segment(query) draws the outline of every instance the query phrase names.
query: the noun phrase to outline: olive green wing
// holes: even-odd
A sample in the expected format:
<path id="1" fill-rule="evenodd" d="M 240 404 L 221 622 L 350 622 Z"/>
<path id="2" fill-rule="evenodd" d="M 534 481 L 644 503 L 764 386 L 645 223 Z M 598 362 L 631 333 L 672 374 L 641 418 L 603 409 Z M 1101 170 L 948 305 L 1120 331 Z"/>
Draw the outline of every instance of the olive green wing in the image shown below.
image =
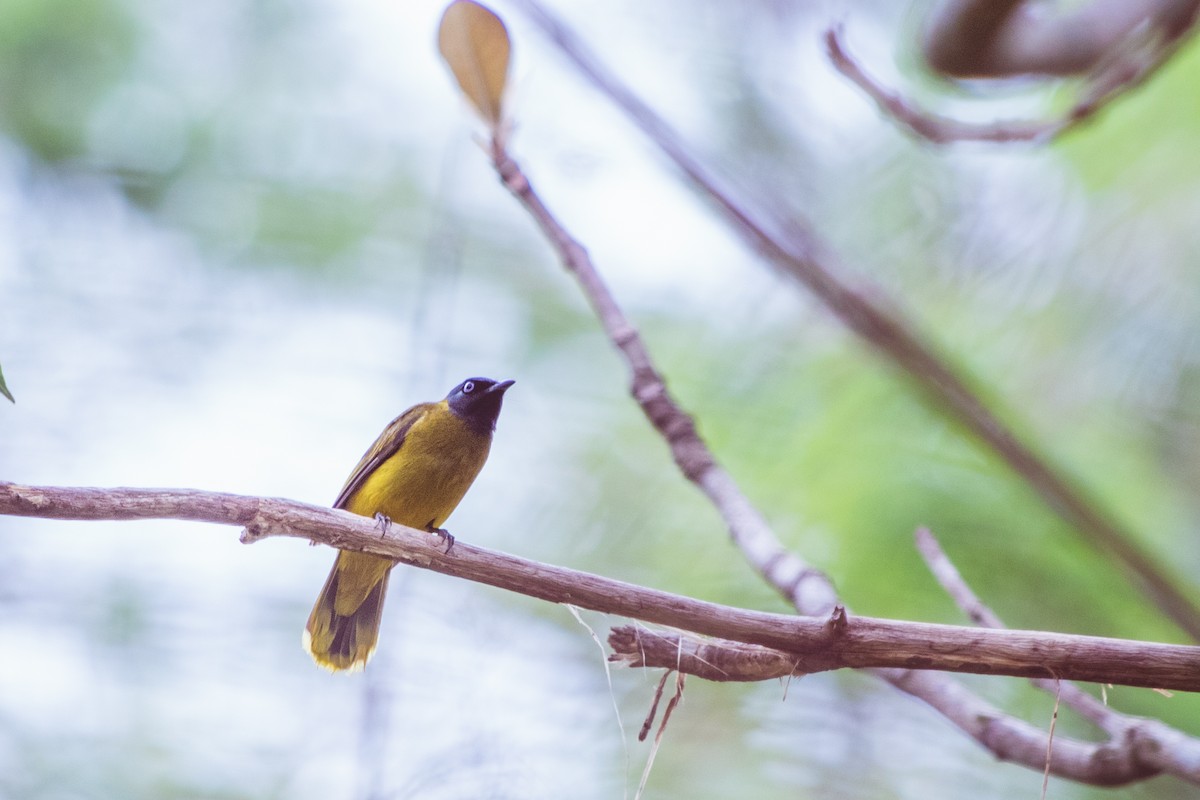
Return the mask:
<path id="1" fill-rule="evenodd" d="M 363 456 L 344 485 L 333 505 L 334 508 L 343 508 L 353 494 L 362 484 L 372 472 L 401 448 L 409 431 L 426 413 L 437 405 L 436 403 L 421 403 L 408 409 L 390 423 Z"/>

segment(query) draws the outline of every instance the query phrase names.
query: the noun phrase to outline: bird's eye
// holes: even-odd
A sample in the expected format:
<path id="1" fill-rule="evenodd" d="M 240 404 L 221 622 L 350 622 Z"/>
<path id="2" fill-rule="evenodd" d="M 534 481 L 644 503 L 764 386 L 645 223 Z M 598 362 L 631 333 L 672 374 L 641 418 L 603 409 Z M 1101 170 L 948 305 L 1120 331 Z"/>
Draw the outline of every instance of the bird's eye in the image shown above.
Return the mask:
<path id="1" fill-rule="evenodd" d="M 468 381 L 463 384 L 462 390 L 464 394 L 469 394 L 475 390 L 476 386 L 473 381 Z"/>

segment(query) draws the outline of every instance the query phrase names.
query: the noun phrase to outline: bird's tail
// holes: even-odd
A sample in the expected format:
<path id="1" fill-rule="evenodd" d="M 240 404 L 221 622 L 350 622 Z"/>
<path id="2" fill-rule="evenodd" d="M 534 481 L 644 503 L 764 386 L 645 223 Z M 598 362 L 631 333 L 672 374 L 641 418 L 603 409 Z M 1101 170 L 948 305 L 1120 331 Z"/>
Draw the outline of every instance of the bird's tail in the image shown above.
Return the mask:
<path id="1" fill-rule="evenodd" d="M 380 625 L 382 609 L 390 571 L 395 562 L 389 559 L 362 553 L 342 551 L 338 556 L 311 613 L 303 635 L 303 645 L 317 664 L 332 671 L 357 671 L 363 668 L 375 649 Z"/>

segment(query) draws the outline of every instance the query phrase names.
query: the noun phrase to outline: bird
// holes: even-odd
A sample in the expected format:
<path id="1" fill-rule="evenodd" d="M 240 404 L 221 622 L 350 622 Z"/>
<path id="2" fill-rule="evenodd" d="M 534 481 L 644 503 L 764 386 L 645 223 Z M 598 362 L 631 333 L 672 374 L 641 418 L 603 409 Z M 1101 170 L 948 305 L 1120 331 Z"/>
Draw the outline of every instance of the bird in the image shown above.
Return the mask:
<path id="1" fill-rule="evenodd" d="M 392 421 L 360 459 L 332 506 L 376 519 L 385 527 L 393 522 L 443 535 L 449 551 L 454 539 L 441 527 L 467 492 L 486 461 L 505 392 L 515 383 L 473 376 L 456 385 L 442 401 L 415 404 Z M 340 550 L 303 632 L 303 645 L 318 665 L 334 672 L 362 670 L 375 650 L 389 574 L 397 562 L 390 558 L 357 551 Z"/>

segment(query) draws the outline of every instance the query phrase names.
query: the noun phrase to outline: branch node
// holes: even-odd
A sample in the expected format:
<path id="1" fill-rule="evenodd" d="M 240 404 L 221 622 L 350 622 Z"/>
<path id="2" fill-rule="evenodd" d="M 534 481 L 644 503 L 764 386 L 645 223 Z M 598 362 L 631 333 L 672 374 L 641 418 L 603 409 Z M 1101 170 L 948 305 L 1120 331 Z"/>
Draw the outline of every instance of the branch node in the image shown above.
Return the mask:
<path id="1" fill-rule="evenodd" d="M 252 544 L 271 535 L 278 530 L 278 526 L 266 519 L 260 514 L 255 514 L 254 518 L 246 524 L 239 537 L 239 541 L 243 544 Z"/>
<path id="2" fill-rule="evenodd" d="M 495 136 L 491 141 L 489 151 L 493 164 L 502 184 L 514 195 L 520 197 L 528 193 L 531 187 L 523 172 L 509 154 L 502 139 Z"/>
<path id="3" fill-rule="evenodd" d="M 848 629 L 848 614 L 845 607 L 840 603 L 835 605 L 826 623 L 826 628 L 833 636 L 838 637 L 843 636 Z"/>
<path id="4" fill-rule="evenodd" d="M 639 336 L 637 330 L 628 324 L 618 324 L 611 333 L 611 338 L 613 342 L 619 349 L 624 350 L 638 340 Z"/>

